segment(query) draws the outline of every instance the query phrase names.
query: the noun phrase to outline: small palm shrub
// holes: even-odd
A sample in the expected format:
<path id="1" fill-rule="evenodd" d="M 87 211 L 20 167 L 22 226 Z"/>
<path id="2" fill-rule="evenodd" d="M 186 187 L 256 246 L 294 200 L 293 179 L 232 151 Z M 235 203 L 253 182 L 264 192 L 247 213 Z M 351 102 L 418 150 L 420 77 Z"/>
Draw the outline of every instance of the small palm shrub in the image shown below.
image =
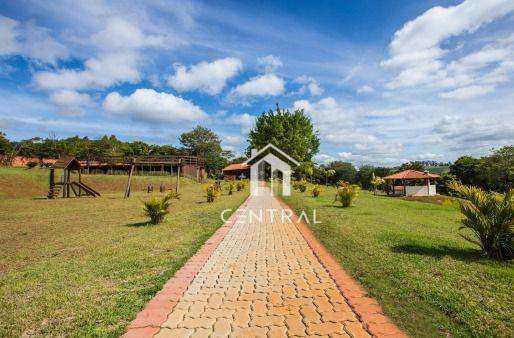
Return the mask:
<path id="1" fill-rule="evenodd" d="M 317 185 L 314 185 L 314 186 L 311 192 L 312 196 L 316 198 L 317 197 L 319 196 L 321 192 L 321 188 Z"/>
<path id="2" fill-rule="evenodd" d="M 180 199 L 180 195 L 182 195 L 174 190 L 172 190 L 166 195 L 170 197 L 170 199 Z"/>
<path id="3" fill-rule="evenodd" d="M 145 215 L 149 217 L 151 224 L 157 224 L 163 221 L 165 216 L 169 213 L 168 209 L 171 203 L 170 202 L 171 198 L 168 196 L 163 197 L 165 198 L 160 199 L 153 197 L 148 201 L 144 202 L 144 209 Z"/>
<path id="4" fill-rule="evenodd" d="M 360 191 L 360 187 L 357 185 L 350 184 L 346 182 L 341 182 L 341 180 L 338 184 L 339 186 L 337 189 L 334 202 L 339 202 L 341 203 L 343 207 L 350 207 L 355 198 L 357 197 Z"/>
<path id="5" fill-rule="evenodd" d="M 227 190 L 229 195 L 232 195 L 235 188 L 235 186 L 233 182 L 228 182 L 228 183 L 226 187 L 226 191 Z"/>
<path id="6" fill-rule="evenodd" d="M 241 191 L 241 190 L 245 189 L 246 185 L 246 181 L 244 180 L 240 180 L 239 182 L 238 180 L 236 187 L 237 191 Z"/>
<path id="7" fill-rule="evenodd" d="M 463 215 L 461 230 L 465 228 L 472 231 L 473 237 L 461 234 L 462 237 L 470 242 L 480 246 L 485 256 L 498 259 L 505 260 L 513 258 L 514 254 L 514 238 L 513 234 L 514 218 L 514 190 L 510 189 L 507 193 L 503 195 L 492 192 L 487 192 L 477 187 L 463 185 L 457 182 L 452 182 L 448 186 L 464 199 L 459 201 L 460 210 Z"/>
<path id="8" fill-rule="evenodd" d="M 294 190 L 299 190 L 299 182 L 295 180 L 294 182 L 293 180 L 292 186 Z"/>
<path id="9" fill-rule="evenodd" d="M 301 181 L 298 185 L 298 187 L 299 191 L 303 193 L 304 192 L 306 191 L 307 187 L 306 183 L 303 181 Z"/>
<path id="10" fill-rule="evenodd" d="M 213 185 L 208 185 L 205 189 L 206 194 L 205 196 L 207 200 L 208 203 L 214 202 L 216 198 L 220 195 L 220 190 L 216 184 L 211 184 Z"/>

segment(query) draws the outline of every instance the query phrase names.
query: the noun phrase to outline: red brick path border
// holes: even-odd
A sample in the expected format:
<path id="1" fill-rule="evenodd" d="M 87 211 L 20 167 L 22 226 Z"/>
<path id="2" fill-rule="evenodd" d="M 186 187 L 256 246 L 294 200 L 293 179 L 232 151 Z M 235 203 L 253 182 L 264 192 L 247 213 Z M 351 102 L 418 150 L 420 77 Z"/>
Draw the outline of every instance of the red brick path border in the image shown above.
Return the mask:
<path id="1" fill-rule="evenodd" d="M 322 265 L 327 271 L 350 306 L 359 318 L 366 330 L 375 337 L 408 337 L 405 333 L 400 330 L 386 315 L 384 315 L 380 306 L 373 298 L 367 296 L 367 294 L 363 289 L 340 265 L 319 241 L 310 229 L 285 202 L 279 199 L 280 203 L 284 209 L 291 210 L 292 214 L 291 221 L 296 224 L 297 228 Z"/>
<path id="2" fill-rule="evenodd" d="M 190 283 L 196 276 L 229 231 L 235 222 L 238 214 L 235 210 L 226 223 L 219 228 L 188 261 L 182 268 L 178 270 L 172 278 L 168 280 L 160 292 L 155 295 L 138 314 L 129 326 L 123 337 L 130 338 L 140 338 L 151 337 L 157 333 L 161 328 L 161 324 L 164 323 L 176 304 L 186 290 Z M 246 207 L 250 199 L 250 195 L 241 205 L 238 209 Z"/>

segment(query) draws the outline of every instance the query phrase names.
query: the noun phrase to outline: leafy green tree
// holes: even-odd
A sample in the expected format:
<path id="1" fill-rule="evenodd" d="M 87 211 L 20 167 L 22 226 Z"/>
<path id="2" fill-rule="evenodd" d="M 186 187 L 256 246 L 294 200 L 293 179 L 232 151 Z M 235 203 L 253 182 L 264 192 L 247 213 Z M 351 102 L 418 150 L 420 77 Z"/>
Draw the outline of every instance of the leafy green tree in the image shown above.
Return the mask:
<path id="1" fill-rule="evenodd" d="M 375 169 L 373 166 L 369 165 L 365 165 L 361 166 L 356 174 L 356 182 L 358 182 L 363 189 L 371 189 L 372 187 L 370 183 Z"/>
<path id="2" fill-rule="evenodd" d="M 317 130 L 315 131 L 310 117 L 302 110 L 295 110 L 293 113 L 286 109 L 281 109 L 277 106 L 275 111 L 270 109 L 268 112 L 263 112 L 256 120 L 255 127 L 250 131 L 248 139 L 249 145 L 247 151 L 247 155 L 251 154 L 251 149 L 260 149 L 270 143 L 276 146 L 301 163 L 310 163 L 314 155 L 318 152 L 320 143 Z"/>
<path id="3" fill-rule="evenodd" d="M 455 175 L 458 181 L 465 185 L 473 185 L 477 186 L 481 185 L 481 180 L 479 177 L 479 170 L 480 160 L 476 158 L 469 156 L 460 156 L 449 168 L 451 174 Z"/>
<path id="4" fill-rule="evenodd" d="M 231 159 L 229 162 L 229 164 L 237 164 L 242 163 L 248 160 L 247 159 L 246 157 L 238 157 Z"/>
<path id="5" fill-rule="evenodd" d="M 477 169 L 478 174 L 481 178 L 480 180 L 488 189 L 498 191 L 505 192 L 514 187 L 514 146 L 506 146 L 494 151 L 492 155 L 482 158 Z"/>
<path id="6" fill-rule="evenodd" d="M 6 155 L 10 153 L 12 149 L 12 147 L 11 142 L 7 139 L 6 134 L 0 131 L 0 155 Z"/>
<path id="7" fill-rule="evenodd" d="M 423 163 L 416 161 L 412 162 L 403 163 L 399 168 L 399 171 L 408 170 L 424 171 L 425 169 Z"/>
<path id="8" fill-rule="evenodd" d="M 356 177 L 357 171 L 355 167 L 349 162 L 335 161 L 330 163 L 325 167 L 329 170 L 334 170 L 335 174 L 330 177 L 329 180 L 332 184 L 334 184 L 339 181 L 343 181 L 352 183 L 356 182 Z"/>
<path id="9" fill-rule="evenodd" d="M 324 169 L 325 181 L 325 185 L 328 185 L 328 181 L 329 177 L 331 177 L 336 174 L 336 171 L 333 169 L 326 169 L 325 171 Z"/>
<path id="10" fill-rule="evenodd" d="M 208 128 L 198 126 L 188 132 L 181 134 L 179 141 L 188 153 L 194 156 L 200 156 L 204 158 L 206 170 L 211 173 L 222 169 L 228 162 L 226 157 L 228 154 L 223 152 L 221 145 L 221 141 L 218 135 Z"/>

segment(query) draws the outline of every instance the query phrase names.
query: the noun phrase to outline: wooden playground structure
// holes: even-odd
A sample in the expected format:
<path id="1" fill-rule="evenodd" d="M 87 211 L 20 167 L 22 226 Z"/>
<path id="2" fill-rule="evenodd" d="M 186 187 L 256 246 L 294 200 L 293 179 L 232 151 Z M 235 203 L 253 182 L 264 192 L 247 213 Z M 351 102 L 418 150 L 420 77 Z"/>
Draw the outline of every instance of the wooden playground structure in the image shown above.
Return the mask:
<path id="1" fill-rule="evenodd" d="M 67 198 L 71 197 L 71 192 L 77 197 L 88 196 L 95 197 L 99 197 L 100 193 L 84 183 L 82 181 L 81 171 L 82 167 L 79 161 L 74 158 L 62 158 L 55 162 L 50 169 L 48 198 L 52 199 L 60 197 Z M 63 169 L 63 175 L 59 176 L 59 180 L 56 181 L 55 170 Z M 76 173 L 78 177 L 78 181 L 72 180 L 72 175 Z"/>
<path id="2" fill-rule="evenodd" d="M 195 156 L 178 155 L 174 156 L 150 156 L 128 157 L 111 157 L 98 160 L 80 161 L 74 158 L 67 158 L 59 159 L 50 169 L 49 189 L 48 198 L 66 197 L 70 197 L 72 193 L 77 197 L 88 196 L 96 197 L 101 195 L 96 191 L 82 182 L 82 173 L 92 174 L 123 175 L 128 175 L 127 181 L 124 193 L 125 198 L 130 197 L 132 180 L 134 175 L 166 176 L 176 177 L 176 180 L 174 189 L 178 192 L 180 183 L 180 177 L 187 177 L 195 180 L 199 182 L 204 182 L 206 178 L 205 168 L 203 159 Z M 55 178 L 55 169 L 63 169 L 63 174 L 57 182 Z M 78 181 L 71 180 L 73 172 L 78 174 Z"/>

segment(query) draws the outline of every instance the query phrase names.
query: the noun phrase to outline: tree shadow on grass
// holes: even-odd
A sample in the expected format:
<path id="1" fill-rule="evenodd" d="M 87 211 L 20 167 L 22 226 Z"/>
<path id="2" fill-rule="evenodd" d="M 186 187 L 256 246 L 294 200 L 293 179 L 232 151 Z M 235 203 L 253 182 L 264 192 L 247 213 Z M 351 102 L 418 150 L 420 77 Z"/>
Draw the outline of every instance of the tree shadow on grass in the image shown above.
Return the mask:
<path id="1" fill-rule="evenodd" d="M 155 225 L 149 222 L 150 221 L 147 221 L 143 222 L 139 222 L 127 224 L 123 225 L 123 226 L 130 227 L 138 227 L 147 226 L 151 226 Z"/>
<path id="2" fill-rule="evenodd" d="M 480 254 L 479 250 L 468 248 L 470 249 L 466 249 L 446 246 L 424 246 L 417 244 L 404 244 L 400 245 L 392 246 L 391 250 L 396 253 L 413 254 L 418 255 L 431 256 L 435 258 L 440 259 L 446 256 L 449 256 L 455 259 L 468 262 L 482 260 L 483 258 Z"/>

